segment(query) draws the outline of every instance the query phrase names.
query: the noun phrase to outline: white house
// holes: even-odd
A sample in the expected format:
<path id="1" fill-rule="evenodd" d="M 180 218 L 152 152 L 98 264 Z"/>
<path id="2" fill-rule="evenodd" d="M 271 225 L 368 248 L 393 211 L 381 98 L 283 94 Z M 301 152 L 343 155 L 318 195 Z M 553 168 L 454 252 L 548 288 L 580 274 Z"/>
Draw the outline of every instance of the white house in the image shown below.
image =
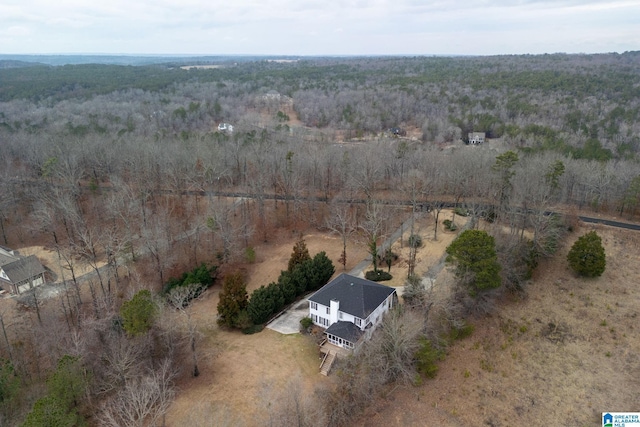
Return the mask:
<path id="1" fill-rule="evenodd" d="M 329 342 L 345 349 L 355 349 L 363 337 L 368 338 L 382 319 L 384 314 L 391 309 L 397 297 L 395 289 L 368 280 L 342 273 L 308 298 L 309 304 L 309 316 L 315 325 L 326 328 L 325 333 Z"/>
<path id="2" fill-rule="evenodd" d="M 232 133 L 233 131 L 233 127 L 231 124 L 225 123 L 220 123 L 218 126 L 218 131 L 223 132 L 227 132 Z"/>
<path id="3" fill-rule="evenodd" d="M 20 294 L 30 289 L 45 283 L 45 269 L 35 255 L 25 256 L 21 256 L 18 252 L 0 246 L 0 288 L 11 293 Z"/>
<path id="4" fill-rule="evenodd" d="M 485 142 L 485 133 L 483 132 L 472 132 L 468 134 L 468 138 L 469 144 L 473 145 L 482 144 Z"/>

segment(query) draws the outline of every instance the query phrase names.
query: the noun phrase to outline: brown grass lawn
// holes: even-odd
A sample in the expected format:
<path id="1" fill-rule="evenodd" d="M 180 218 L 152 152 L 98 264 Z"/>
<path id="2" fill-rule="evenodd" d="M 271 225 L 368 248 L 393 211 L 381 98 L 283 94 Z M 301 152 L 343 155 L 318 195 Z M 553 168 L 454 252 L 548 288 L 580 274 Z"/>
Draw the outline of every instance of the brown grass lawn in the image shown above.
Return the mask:
<path id="1" fill-rule="evenodd" d="M 292 378 L 299 378 L 307 392 L 311 393 L 314 386 L 329 386 L 329 379 L 319 374 L 319 356 L 317 348 L 307 337 L 298 334 L 287 336 L 268 330 L 252 335 L 220 330 L 215 323 L 219 286 L 215 287 L 193 305 L 193 309 L 198 319 L 203 336 L 200 346 L 200 377 L 183 380 L 179 385 L 180 391 L 167 416 L 168 426 L 233 425 L 259 426 L 266 422 L 268 405 L 277 404 L 269 399 L 282 392 Z M 281 270 L 285 270 L 298 234 L 282 232 L 268 243 L 256 247 L 256 263 L 246 266 L 249 292 L 278 278 Z M 418 252 L 419 265 L 417 271 L 424 272 L 431 265 L 439 260 L 445 247 L 453 240 L 455 234 L 440 228 L 437 242 L 433 242 L 433 218 L 428 216 L 416 223 L 416 229 L 423 237 L 424 245 Z M 343 271 L 338 261 L 342 249 L 340 238 L 316 231 L 311 231 L 303 235 L 311 256 L 324 250 L 336 267 L 336 275 Z M 401 257 L 391 270 L 394 278 L 390 285 L 403 286 L 407 266 L 405 258 L 409 249 L 399 247 L 399 243 L 392 248 Z M 366 244 L 349 243 L 347 250 L 348 257 L 347 272 L 367 256 Z M 439 220 L 449 218 L 451 214 L 443 212 Z M 404 234 L 405 243 L 409 236 L 408 229 Z"/>
<path id="2" fill-rule="evenodd" d="M 285 335 L 266 329 L 257 334 L 249 335 L 219 329 L 215 322 L 220 286 L 216 286 L 194 304 L 193 309 L 198 320 L 203 337 L 200 346 L 200 377 L 183 380 L 179 385 L 180 391 L 167 416 L 167 426 L 262 425 L 265 419 L 265 408 L 272 403 L 270 397 L 281 391 L 291 379 L 299 377 L 309 390 L 315 384 L 329 381 L 318 372 L 320 360 L 317 348 L 310 338 L 299 334 Z M 256 246 L 256 263 L 246 266 L 248 292 L 277 280 L 281 270 L 286 269 L 297 235 L 282 232 L 277 236 L 272 236 L 270 243 Z M 343 271 L 337 261 L 342 250 L 340 237 L 314 231 L 303 235 L 311 256 L 324 250 L 336 266 L 336 274 Z M 348 256 L 347 269 L 353 268 L 366 255 L 366 248 L 349 243 L 347 250 Z"/>

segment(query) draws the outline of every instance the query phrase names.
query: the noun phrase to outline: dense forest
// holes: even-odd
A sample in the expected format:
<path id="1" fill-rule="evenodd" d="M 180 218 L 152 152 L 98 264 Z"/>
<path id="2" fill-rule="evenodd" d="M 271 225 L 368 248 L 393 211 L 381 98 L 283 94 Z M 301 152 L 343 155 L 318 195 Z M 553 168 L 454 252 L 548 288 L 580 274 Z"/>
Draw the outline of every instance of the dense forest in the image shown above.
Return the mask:
<path id="1" fill-rule="evenodd" d="M 37 292 L 25 304 L 36 308 L 6 326 L 1 312 L 0 360 L 7 361 L 0 369 L 0 425 L 20 425 L 34 401 L 72 408 L 94 425 L 125 425 L 118 416 L 136 387 L 166 385 L 173 379 L 168 363 L 182 351 L 175 344 L 190 339 L 165 324 L 133 344 L 117 327 L 119 307 L 141 289 L 160 291 L 169 279 L 201 264 L 229 264 L 240 259 L 257 239 L 268 240 L 270 229 L 292 225 L 326 227 L 328 214 L 339 204 L 353 206 L 358 221 L 368 221 L 377 204 L 400 204 L 439 211 L 446 203 L 458 203 L 474 216 L 491 215 L 518 231 L 531 230 L 541 253 L 550 249 L 554 217 L 544 212 L 587 210 L 634 220 L 640 200 L 640 52 L 620 54 L 471 57 L 359 58 L 325 58 L 278 61 L 252 59 L 208 61 L 194 59 L 188 68 L 182 61 L 141 65 L 80 64 L 55 66 L 7 60 L 0 63 L 0 220 L 2 245 L 14 248 L 38 243 L 55 249 L 70 286 L 53 311 L 40 313 Z M 82 261 L 95 270 L 88 298 L 80 293 L 73 268 Z M 485 132 L 488 142 L 479 146 L 466 145 L 469 132 Z M 63 401 L 42 401 L 66 384 L 74 385 Z M 165 409 L 171 393 L 159 397 L 144 416 Z M 24 425 L 37 425 L 36 405 Z M 234 131 L 218 130 L 219 123 L 231 123 Z M 407 136 L 393 135 L 392 128 L 401 128 Z M 104 354 L 101 360 L 90 360 L 88 354 Z M 89 417 L 93 408 L 100 408 L 99 416 Z"/>

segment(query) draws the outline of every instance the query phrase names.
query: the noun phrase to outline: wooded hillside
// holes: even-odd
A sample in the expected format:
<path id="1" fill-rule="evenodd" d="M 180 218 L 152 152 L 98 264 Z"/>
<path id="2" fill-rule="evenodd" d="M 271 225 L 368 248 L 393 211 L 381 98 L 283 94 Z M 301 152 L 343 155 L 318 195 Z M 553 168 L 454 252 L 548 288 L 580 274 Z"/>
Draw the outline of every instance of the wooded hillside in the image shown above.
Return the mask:
<path id="1" fill-rule="evenodd" d="M 573 214 L 580 209 L 636 221 L 640 193 L 640 52 L 621 54 L 427 58 L 317 58 L 285 63 L 262 61 L 219 61 L 216 68 L 182 70 L 178 63 L 135 66 L 109 65 L 20 66 L 0 68 L 0 245 L 12 247 L 39 245 L 54 249 L 65 277 L 54 278 L 69 285 L 50 311 L 40 314 L 37 294 L 23 305 L 35 310 L 17 314 L 0 308 L 0 320 L 14 318 L 0 342 L 0 360 L 10 361 L 0 372 L 0 424 L 22 420 L 32 401 L 45 395 L 43 383 L 62 368 L 89 398 L 47 404 L 71 406 L 85 416 L 98 406 L 104 426 L 127 400 L 126 394 L 141 384 L 169 384 L 176 375 L 167 364 L 181 352 L 174 343 L 192 340 L 166 325 L 157 326 L 152 335 L 132 342 L 119 330 L 118 308 L 143 288 L 159 292 L 170 279 L 202 264 L 227 267 L 246 258 L 255 242 L 268 240 L 274 228 L 341 228 L 335 219 L 348 218 L 350 229 L 362 231 L 375 222 L 375 239 L 386 234 L 409 209 L 438 211 L 453 202 L 466 214 L 501 221 L 515 234 L 531 233 L 536 250 L 553 252 L 556 225 L 548 210 Z M 3 406 L 4 368 L 31 388 L 18 400 Z M 104 360 L 92 362 L 93 379 L 80 374 L 79 359 L 95 352 L 107 354 Z M 74 270 L 81 263 L 95 273 L 83 295 Z M 488 142 L 475 147 L 465 144 L 469 132 L 485 132 Z M 157 395 L 152 408 L 160 415 L 171 395 Z M 234 131 L 218 131 L 218 123 L 231 123 Z M 114 362 L 124 358 L 136 366 L 124 366 Z"/>

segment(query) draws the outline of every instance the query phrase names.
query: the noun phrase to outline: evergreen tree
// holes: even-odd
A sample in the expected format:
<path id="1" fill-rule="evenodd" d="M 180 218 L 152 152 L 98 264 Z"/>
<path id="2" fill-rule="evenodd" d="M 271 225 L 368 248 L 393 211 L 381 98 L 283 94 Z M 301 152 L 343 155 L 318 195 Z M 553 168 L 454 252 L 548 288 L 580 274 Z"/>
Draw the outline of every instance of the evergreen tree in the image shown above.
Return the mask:
<path id="1" fill-rule="evenodd" d="M 48 395 L 37 400 L 21 427 L 75 427 L 80 425 L 84 425 L 81 418 L 75 410 L 70 411 L 67 405 L 61 399 L 54 395 Z"/>
<path id="2" fill-rule="evenodd" d="M 446 252 L 448 254 L 447 261 L 456 263 L 456 275 L 469 289 L 469 294 L 475 298 L 480 291 L 484 291 L 496 288 L 501 285 L 501 279 L 499 273 L 501 268 L 497 260 L 497 256 L 495 246 L 495 239 L 484 231 L 478 230 L 466 230 L 447 247 Z"/>
<path id="3" fill-rule="evenodd" d="M 248 302 L 248 295 L 246 289 L 246 284 L 240 272 L 226 276 L 220 293 L 219 302 L 217 307 L 218 313 L 218 324 L 222 326 L 231 327 L 236 327 L 238 318 L 241 311 L 247 308 Z"/>
<path id="4" fill-rule="evenodd" d="M 120 312 L 123 322 L 123 328 L 129 335 L 134 336 L 146 333 L 152 327 L 157 308 L 152 298 L 150 290 L 142 290 L 134 295 L 132 299 L 123 303 Z"/>
<path id="5" fill-rule="evenodd" d="M 592 277 L 597 277 L 602 275 L 606 267 L 606 260 L 605 251 L 600 237 L 595 231 L 591 231 L 578 239 L 574 244 L 568 254 L 567 259 L 571 268 L 581 276 Z"/>
<path id="6" fill-rule="evenodd" d="M 84 425 L 82 418 L 78 413 L 77 408 L 84 397 L 88 384 L 88 380 L 79 358 L 65 355 L 59 361 L 55 371 L 47 380 L 48 394 L 36 401 L 31 411 L 27 416 L 22 427 L 72 427 Z"/>
<path id="7" fill-rule="evenodd" d="M 307 290 L 312 291 L 316 290 L 328 283 L 335 271 L 335 267 L 324 251 L 321 251 L 313 257 L 313 274 L 307 282 Z"/>
<path id="8" fill-rule="evenodd" d="M 288 271 L 292 272 L 294 268 L 298 265 L 303 263 L 311 259 L 310 255 L 305 242 L 303 238 L 299 239 L 294 246 L 288 265 Z"/>

